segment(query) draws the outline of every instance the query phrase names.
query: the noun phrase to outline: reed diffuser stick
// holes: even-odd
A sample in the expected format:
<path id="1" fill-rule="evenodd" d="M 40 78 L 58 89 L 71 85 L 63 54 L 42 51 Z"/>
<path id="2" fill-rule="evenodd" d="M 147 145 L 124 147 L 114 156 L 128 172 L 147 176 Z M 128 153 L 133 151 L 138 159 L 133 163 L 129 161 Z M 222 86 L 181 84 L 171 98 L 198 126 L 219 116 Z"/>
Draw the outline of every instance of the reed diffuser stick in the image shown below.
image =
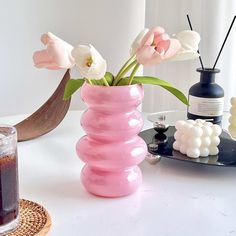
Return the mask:
<path id="1" fill-rule="evenodd" d="M 204 68 L 202 60 L 199 49 L 197 51 L 199 54 L 199 58 L 202 69 L 204 70 Z M 193 30 L 191 22 L 188 14 L 187 15 L 187 19 L 191 30 Z"/>
<path id="2" fill-rule="evenodd" d="M 222 51 L 227 39 L 233 25 L 236 17 L 236 15 L 235 15 L 232 21 L 228 31 L 225 38 L 220 50 L 217 57 L 213 67 L 214 70 L 217 63 Z"/>

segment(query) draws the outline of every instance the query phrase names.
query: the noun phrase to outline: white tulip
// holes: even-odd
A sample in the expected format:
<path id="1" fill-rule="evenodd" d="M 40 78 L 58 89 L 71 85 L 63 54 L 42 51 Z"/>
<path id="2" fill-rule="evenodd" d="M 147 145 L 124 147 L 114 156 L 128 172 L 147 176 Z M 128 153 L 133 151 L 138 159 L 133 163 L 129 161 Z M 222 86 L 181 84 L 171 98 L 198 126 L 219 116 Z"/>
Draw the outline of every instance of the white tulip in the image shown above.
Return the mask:
<path id="1" fill-rule="evenodd" d="M 133 56 L 134 56 L 139 48 L 140 48 L 141 44 L 143 38 L 149 30 L 150 29 L 146 28 L 142 30 L 137 36 L 133 42 L 130 49 L 130 55 Z"/>
<path id="2" fill-rule="evenodd" d="M 175 55 L 168 60 L 173 61 L 180 61 L 185 60 L 194 59 L 200 56 L 198 52 L 197 53 L 198 47 L 198 45 L 200 41 L 200 36 L 197 32 L 189 30 L 184 30 L 175 35 L 176 39 L 178 39 L 181 45 L 181 49 Z"/>
<path id="3" fill-rule="evenodd" d="M 87 46 L 83 45 L 79 45 L 72 50 L 72 55 L 74 58 L 79 71 L 82 76 L 89 79 L 96 79 L 98 80 L 104 77 L 105 74 L 107 69 L 107 64 L 98 51 L 91 45 Z"/>

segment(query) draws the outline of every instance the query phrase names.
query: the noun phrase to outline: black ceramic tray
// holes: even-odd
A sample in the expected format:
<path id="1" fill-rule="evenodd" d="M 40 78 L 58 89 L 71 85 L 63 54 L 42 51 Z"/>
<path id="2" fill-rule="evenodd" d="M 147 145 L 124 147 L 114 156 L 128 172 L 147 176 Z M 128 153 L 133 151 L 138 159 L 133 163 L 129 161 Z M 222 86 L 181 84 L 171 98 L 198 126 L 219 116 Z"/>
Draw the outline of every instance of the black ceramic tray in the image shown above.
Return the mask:
<path id="1" fill-rule="evenodd" d="M 169 158 L 171 159 L 201 164 L 219 166 L 227 166 L 236 167 L 236 141 L 232 140 L 230 136 L 227 132 L 223 131 L 220 137 L 220 143 L 218 147 L 219 149 L 219 154 L 214 156 L 202 157 L 195 159 L 190 158 L 185 155 L 181 154 L 180 152 L 176 151 L 172 148 L 174 140 L 175 127 L 171 125 L 165 133 L 167 141 L 163 144 L 159 145 L 157 151 L 148 151 L 154 155 L 158 155 L 161 157 Z M 154 143 L 159 143 L 160 138 L 159 135 L 154 129 L 147 129 L 149 130 L 142 131 L 139 135 L 144 139 L 147 144 Z M 161 139 L 163 139 L 162 135 Z"/>

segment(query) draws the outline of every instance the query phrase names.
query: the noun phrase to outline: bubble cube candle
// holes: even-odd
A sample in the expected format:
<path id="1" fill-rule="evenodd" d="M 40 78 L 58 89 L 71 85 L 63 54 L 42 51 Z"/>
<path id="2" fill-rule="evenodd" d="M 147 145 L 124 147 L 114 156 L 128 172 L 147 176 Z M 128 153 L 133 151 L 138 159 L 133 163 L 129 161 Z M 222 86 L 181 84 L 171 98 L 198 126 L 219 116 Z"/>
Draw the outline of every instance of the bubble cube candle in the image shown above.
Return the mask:
<path id="1" fill-rule="evenodd" d="M 222 131 L 220 126 L 207 121 L 200 119 L 195 120 L 186 120 L 188 121 L 181 120 L 177 121 L 175 125 L 176 131 L 174 135 L 175 141 L 173 144 L 174 149 L 181 152 L 182 154 L 186 154 L 188 157 L 192 158 L 205 157 L 211 155 L 217 155 L 219 152 L 218 146 L 220 142 L 219 134 L 220 135 Z"/>
<path id="2" fill-rule="evenodd" d="M 230 112 L 231 116 L 230 116 L 229 120 L 230 126 L 229 124 L 228 130 L 232 137 L 232 138 L 236 139 L 236 97 L 232 97 L 230 103 L 231 101 L 231 107 Z"/>

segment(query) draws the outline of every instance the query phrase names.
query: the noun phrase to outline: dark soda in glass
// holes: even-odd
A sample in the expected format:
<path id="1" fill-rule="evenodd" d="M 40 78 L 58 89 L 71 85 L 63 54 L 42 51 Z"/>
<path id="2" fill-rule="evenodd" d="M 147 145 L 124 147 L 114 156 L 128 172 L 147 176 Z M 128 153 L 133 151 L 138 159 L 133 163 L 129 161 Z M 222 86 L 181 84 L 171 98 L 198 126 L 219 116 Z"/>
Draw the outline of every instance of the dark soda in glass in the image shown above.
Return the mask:
<path id="1" fill-rule="evenodd" d="M 8 223 L 17 218 L 18 214 L 18 185 L 17 164 L 17 159 L 15 155 L 8 155 L 10 156 L 6 156 L 0 157 L 0 225 L 4 225 Z"/>
<path id="2" fill-rule="evenodd" d="M 18 180 L 17 145 L 17 133 L 15 128 L 11 126 L 4 125 L 0 125 L 0 235 L 5 235 L 9 232 L 16 228 L 18 223 L 19 207 L 19 201 Z"/>

